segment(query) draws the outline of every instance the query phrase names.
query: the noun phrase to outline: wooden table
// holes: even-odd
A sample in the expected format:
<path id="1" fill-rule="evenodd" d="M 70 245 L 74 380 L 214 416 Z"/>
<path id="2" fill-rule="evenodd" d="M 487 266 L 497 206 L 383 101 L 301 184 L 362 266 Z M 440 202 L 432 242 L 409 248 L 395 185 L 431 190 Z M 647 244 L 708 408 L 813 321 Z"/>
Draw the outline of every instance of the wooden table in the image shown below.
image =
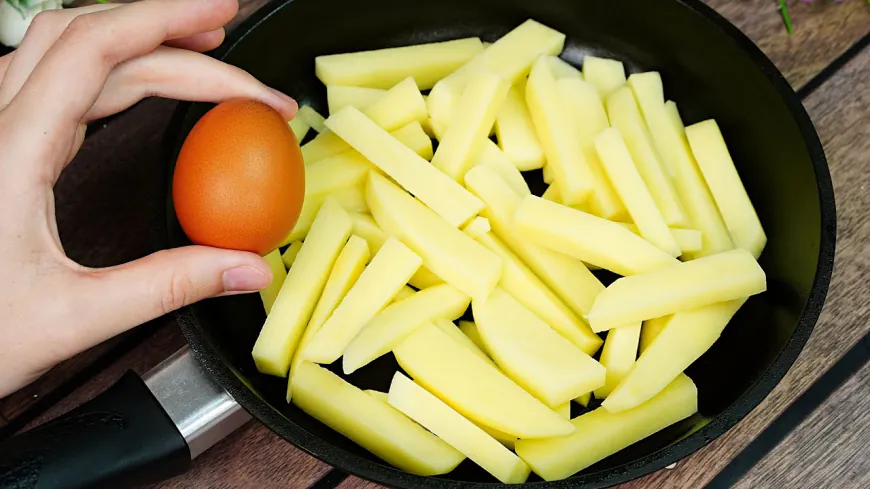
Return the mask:
<path id="1" fill-rule="evenodd" d="M 870 7 L 863 1 L 801 3 L 790 1 L 795 34 L 787 36 L 773 1 L 738 0 L 708 0 L 710 4 L 737 25 L 769 55 L 803 99 L 824 143 L 835 186 L 839 225 L 836 268 L 826 308 L 806 348 L 783 381 L 765 401 L 731 431 L 670 470 L 664 470 L 620 487 L 624 488 L 694 488 L 706 485 L 774 420 L 870 330 L 870 308 L 866 299 L 870 273 Z M 159 140 L 175 105 L 173 101 L 149 99 L 93 130 L 73 164 L 64 172 L 55 190 L 60 234 L 70 257 L 88 266 L 109 266 L 152 253 L 148 240 L 149 224 L 162 217 L 148 204 L 164 185 L 155 161 L 161 157 Z M 870 440 L 870 421 L 866 399 L 870 392 L 870 367 L 855 374 L 735 485 L 742 488 L 783 487 L 861 488 L 870 486 L 870 457 L 861 454 Z M 7 435 L 63 413 L 99 393 L 130 368 L 142 374 L 185 343 L 172 317 L 163 317 L 94 348 L 58 366 L 36 382 L 0 402 L 0 433 Z M 206 487 L 210 488 L 323 487 L 359 488 L 376 485 L 337 472 L 299 450 L 253 421 L 198 458 L 188 473 L 154 487 L 169 488 Z M 265 0 L 242 1 L 241 19 L 257 9 Z"/>

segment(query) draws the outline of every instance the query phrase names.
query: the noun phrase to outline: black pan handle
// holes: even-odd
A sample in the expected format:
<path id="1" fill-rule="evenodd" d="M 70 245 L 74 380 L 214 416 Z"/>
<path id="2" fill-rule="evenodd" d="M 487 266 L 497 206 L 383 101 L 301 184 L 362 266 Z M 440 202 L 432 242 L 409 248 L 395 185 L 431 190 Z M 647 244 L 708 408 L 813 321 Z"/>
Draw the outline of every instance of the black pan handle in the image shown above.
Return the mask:
<path id="1" fill-rule="evenodd" d="M 247 421 L 250 417 L 202 368 L 185 347 L 147 374 L 144 380 L 133 372 L 128 372 L 114 385 L 92 400 L 49 422 L 0 442 L 0 488 L 31 489 L 120 489 L 163 480 L 183 473 L 190 465 L 192 459 Z"/>

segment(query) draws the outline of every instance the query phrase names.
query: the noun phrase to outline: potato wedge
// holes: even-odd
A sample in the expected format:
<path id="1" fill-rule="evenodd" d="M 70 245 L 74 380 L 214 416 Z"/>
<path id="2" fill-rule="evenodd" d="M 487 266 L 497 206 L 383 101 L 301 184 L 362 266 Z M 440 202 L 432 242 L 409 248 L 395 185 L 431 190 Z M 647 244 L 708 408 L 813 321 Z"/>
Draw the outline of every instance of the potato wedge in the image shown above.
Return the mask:
<path id="1" fill-rule="evenodd" d="M 641 327 L 641 322 L 613 328 L 608 332 L 600 358 L 601 363 L 606 369 L 606 382 L 594 391 L 595 398 L 605 399 L 625 378 L 637 359 L 638 350 Z"/>
<path id="2" fill-rule="evenodd" d="M 366 323 L 343 351 L 342 367 L 345 374 L 349 374 L 366 365 L 390 351 L 417 328 L 424 323 L 441 317 L 451 321 L 461 316 L 470 305 L 470 298 L 450 285 L 442 284 L 425 289 L 415 293 L 410 297 L 387 306 Z"/>
<path id="3" fill-rule="evenodd" d="M 669 315 L 644 321 L 641 330 L 641 334 L 639 346 L 639 355 L 641 355 L 654 341 L 663 328 L 667 325 L 673 315 Z"/>
<path id="4" fill-rule="evenodd" d="M 291 268 L 298 254 L 301 249 L 303 242 L 301 241 L 293 241 L 288 247 L 281 256 L 283 264 L 288 271 Z"/>
<path id="5" fill-rule="evenodd" d="M 324 121 L 324 117 L 311 107 L 307 105 L 303 105 L 298 108 L 297 116 L 305 122 L 308 126 L 316 131 L 316 132 L 321 133 L 325 131 Z"/>
<path id="6" fill-rule="evenodd" d="M 509 484 L 525 482 L 530 472 L 529 467 L 513 453 L 496 440 L 452 408 L 398 371 L 393 378 L 388 395 L 390 405 L 396 408 L 479 465 L 503 483 Z"/>
<path id="7" fill-rule="evenodd" d="M 334 85 L 326 85 L 327 97 L 327 102 L 329 110 L 329 114 L 333 114 L 347 106 L 352 106 L 362 110 L 379 100 L 386 92 L 386 90 L 365 87 Z"/>
<path id="8" fill-rule="evenodd" d="M 621 87 L 625 85 L 626 81 L 625 69 L 623 63 L 617 60 L 586 55 L 583 61 L 583 74 L 584 80 L 594 85 L 597 89 L 601 98 L 605 98 Z"/>
<path id="9" fill-rule="evenodd" d="M 573 426 L 528 393 L 491 365 L 463 347 L 433 325 L 427 323 L 405 339 L 393 352 L 399 364 L 414 380 L 472 421 L 498 430 L 513 436 L 524 438 L 565 435 L 573 432 Z M 451 362 L 444 362 L 444 358 L 450 358 Z"/>
<path id="10" fill-rule="evenodd" d="M 686 135 L 693 153 L 733 241 L 735 246 L 746 249 L 758 258 L 766 244 L 767 238 L 753 205 L 738 174 L 716 121 L 708 120 L 685 128 Z"/>
<path id="11" fill-rule="evenodd" d="M 587 316 L 593 331 L 603 331 L 609 328 L 699 308 L 712 304 L 754 295 L 766 291 L 766 278 L 765 273 L 749 251 L 736 249 L 655 271 L 616 280 L 596 298 L 595 304 Z"/>
<path id="12" fill-rule="evenodd" d="M 317 363 L 330 364 L 339 358 L 357 334 L 399 291 L 422 263 L 422 259 L 410 249 L 392 236 L 384 244 L 321 328 L 304 351 L 304 359 Z"/>
<path id="13" fill-rule="evenodd" d="M 305 121 L 302 117 L 294 117 L 288 124 L 290 128 L 297 140 L 300 144 L 310 130 L 310 127 Z"/>
<path id="14" fill-rule="evenodd" d="M 336 201 L 327 198 L 314 222 L 312 229 L 288 274 L 269 315 L 255 343 L 252 353 L 256 366 L 261 373 L 282 377 L 286 376 L 297 344 L 323 290 L 335 261 L 351 233 L 351 219 Z"/>
<path id="15" fill-rule="evenodd" d="M 328 370 L 308 362 L 303 362 L 293 380 L 294 402 L 299 408 L 392 465 L 413 474 L 422 475 L 436 475 L 450 472 L 466 457 L 462 454 L 388 404 L 377 399 L 345 381 Z"/>
<path id="16" fill-rule="evenodd" d="M 366 196 L 374 218 L 383 230 L 400 239 L 423 258 L 424 266 L 445 281 L 473 298 L 485 298 L 495 286 L 500 278 L 502 266 L 500 259 L 490 251 L 454 227 L 427 207 L 377 173 L 372 172 L 367 183 Z"/>
<path id="17" fill-rule="evenodd" d="M 602 403 L 602 407 L 610 412 L 615 413 L 632 409 L 646 402 L 662 390 L 713 345 L 729 322 L 746 300 L 742 298 L 672 315 L 655 339 L 640 356 L 632 368 L 608 398 Z"/>
<path id="18" fill-rule="evenodd" d="M 320 56 L 315 58 L 315 74 L 325 85 L 346 85 L 384 89 L 388 89 L 409 76 L 413 77 L 420 90 L 430 89 L 438 81 L 464 65 L 484 49 L 479 38 L 467 38 L 449 41 L 350 53 Z"/>
<path id="19" fill-rule="evenodd" d="M 520 172 L 510 161 L 497 145 L 485 137 L 482 151 L 477 164 L 489 166 L 498 173 L 501 178 L 518 194 L 525 196 L 531 194 L 529 187 L 523 176 Z"/>
<path id="20" fill-rule="evenodd" d="M 496 366 L 492 359 L 471 340 L 451 321 L 444 318 L 433 319 L 432 324 L 439 328 L 439 329 L 480 358 L 495 366 Z"/>
<path id="21" fill-rule="evenodd" d="M 543 150 L 538 139 L 525 99 L 525 81 L 520 81 L 510 89 L 496 117 L 495 128 L 499 147 L 518 170 L 525 171 L 542 168 L 545 162 Z"/>
<path id="22" fill-rule="evenodd" d="M 280 250 L 276 249 L 264 256 L 265 260 L 269 266 L 273 275 L 271 283 L 266 288 L 259 291 L 267 315 L 268 315 L 284 281 L 287 273 L 284 267 Z"/>
<path id="23" fill-rule="evenodd" d="M 452 225 L 459 226 L 470 220 L 483 208 L 483 203 L 448 176 L 399 142 L 353 107 L 348 107 L 330 117 L 326 124 L 333 131 L 376 165 L 381 170 Z"/>
<path id="24" fill-rule="evenodd" d="M 553 75 L 556 80 L 566 78 L 583 79 L 582 72 L 572 65 L 557 56 L 549 56 L 548 61 Z"/>
<path id="25" fill-rule="evenodd" d="M 489 353 L 503 372 L 534 396 L 552 408 L 568 402 L 572 399 L 603 385 L 605 380 L 605 370 L 599 363 L 581 351 L 565 338 L 558 334 L 532 312 L 501 288 L 496 288 L 485 301 L 472 301 L 472 308 L 476 325 Z"/>
<path id="26" fill-rule="evenodd" d="M 498 74 L 487 72 L 481 72 L 471 76 L 461 96 L 458 100 L 458 105 L 448 126 L 432 159 L 432 164 L 457 181 L 462 183 L 466 172 L 475 164 L 481 153 L 484 142 L 493 126 L 497 114 L 510 88 L 510 84 Z"/>
<path id="27" fill-rule="evenodd" d="M 563 201 L 568 204 L 581 204 L 591 197 L 593 192 L 593 176 L 575 134 L 572 109 L 566 102 L 551 72 L 546 56 L 537 60 L 532 68 L 526 88 L 526 102 L 547 161 L 546 168 L 552 168 L 553 180 L 558 187 Z"/>
<path id="28" fill-rule="evenodd" d="M 697 400 L 698 394 L 696 386 L 687 376 L 681 375 L 664 390 L 648 402 L 632 410 L 614 414 L 600 408 L 575 418 L 570 422 L 577 428 L 570 436 L 533 440 L 519 440 L 516 444 L 516 453 L 531 466 L 532 470 L 546 481 L 552 481 L 564 479 L 647 437 L 696 413 L 698 409 Z"/>
<path id="29" fill-rule="evenodd" d="M 664 252 L 618 224 L 578 210 L 533 196 L 524 198 L 517 210 L 514 220 L 515 229 L 525 239 L 542 246 L 625 276 L 673 266 L 679 263 L 674 257 Z"/>

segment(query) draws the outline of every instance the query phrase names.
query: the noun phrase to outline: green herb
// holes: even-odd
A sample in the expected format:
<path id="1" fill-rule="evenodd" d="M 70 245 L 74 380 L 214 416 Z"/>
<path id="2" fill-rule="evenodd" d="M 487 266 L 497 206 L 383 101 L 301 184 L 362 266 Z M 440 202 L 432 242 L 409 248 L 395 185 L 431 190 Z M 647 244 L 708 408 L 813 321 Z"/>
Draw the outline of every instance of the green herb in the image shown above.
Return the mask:
<path id="1" fill-rule="evenodd" d="M 778 0 L 779 6 L 788 34 L 791 35 L 793 32 L 793 28 L 788 11 L 788 6 L 787 8 L 786 0 Z M 870 0 L 867 1 L 870 2 Z"/>

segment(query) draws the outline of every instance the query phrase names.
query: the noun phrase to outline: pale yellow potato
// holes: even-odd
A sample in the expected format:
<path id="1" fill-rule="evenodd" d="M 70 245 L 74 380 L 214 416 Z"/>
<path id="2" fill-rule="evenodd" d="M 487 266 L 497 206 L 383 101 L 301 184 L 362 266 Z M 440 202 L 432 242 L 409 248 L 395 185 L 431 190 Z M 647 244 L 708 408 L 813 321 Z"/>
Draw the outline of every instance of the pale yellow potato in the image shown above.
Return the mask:
<path id="1" fill-rule="evenodd" d="M 535 63 L 531 71 L 526 88 L 526 102 L 547 161 L 546 168 L 552 168 L 553 180 L 558 187 L 563 200 L 566 204 L 581 204 L 593 195 L 593 176 L 574 129 L 573 110 L 559 89 L 557 82 L 552 74 L 546 57 L 541 57 Z"/>
<path id="2" fill-rule="evenodd" d="M 362 110 L 379 100 L 386 92 L 386 90 L 373 88 L 337 85 L 326 85 L 328 110 L 330 114 L 335 113 L 347 106 L 353 106 Z"/>
<path id="3" fill-rule="evenodd" d="M 632 409 L 646 402 L 660 392 L 688 367 L 712 346 L 733 316 L 747 300 L 742 298 L 672 315 L 655 339 L 640 356 L 629 373 L 602 404 L 603 408 L 613 413 L 621 412 Z"/>
<path id="4" fill-rule="evenodd" d="M 477 345 L 464 334 L 460 330 L 452 321 L 444 318 L 433 319 L 432 324 L 434 325 L 457 342 L 482 359 L 495 366 L 496 366 L 488 355 L 481 350 Z"/>
<path id="5" fill-rule="evenodd" d="M 403 300 L 413 295 L 417 292 L 409 286 L 405 285 L 399 291 L 393 298 L 392 301 L 394 303 Z"/>
<path id="6" fill-rule="evenodd" d="M 566 420 L 571 420 L 571 406 L 569 401 L 554 408 L 555 411 Z"/>
<path id="7" fill-rule="evenodd" d="M 492 169 L 483 166 L 479 166 L 472 169 L 466 176 L 466 186 L 485 202 L 487 207 L 483 215 L 489 219 L 494 233 L 533 270 L 536 275 L 576 314 L 581 317 L 590 311 L 596 295 L 604 290 L 604 286 L 586 267 L 581 261 L 553 251 L 529 242 L 521 237 L 514 229 L 514 217 L 523 197 L 512 190 L 510 186 Z"/>
<path id="8" fill-rule="evenodd" d="M 324 125 L 324 117 L 311 107 L 307 105 L 303 105 L 298 108 L 297 116 L 301 119 L 311 128 L 320 133 L 324 132 L 326 128 Z"/>
<path id="9" fill-rule="evenodd" d="M 452 111 L 459 93 L 460 95 L 472 74 L 485 71 L 499 74 L 512 85 L 528 74 L 533 63 L 543 54 L 558 55 L 564 47 L 565 35 L 533 20 L 529 19 L 490 45 L 462 67 L 449 75 L 435 85 L 430 93 L 429 102 L 429 115 L 443 124 L 452 121 Z M 441 96 L 452 100 L 442 104 Z M 450 92 L 446 96 L 443 92 Z"/>
<path id="10" fill-rule="evenodd" d="M 610 126 L 603 105 L 596 89 L 592 84 L 578 79 L 562 79 L 557 83 L 560 94 L 570 110 L 575 135 L 590 171 L 593 192 L 587 204 L 592 213 L 606 219 L 615 220 L 624 220 L 628 215 L 626 210 L 602 166 L 595 148 L 595 136 Z M 556 181 L 558 185 L 558 175 Z"/>
<path id="11" fill-rule="evenodd" d="M 381 402 L 388 403 L 388 393 L 378 391 L 369 389 L 364 391 L 367 394 L 373 398 Z"/>
<path id="12" fill-rule="evenodd" d="M 302 153 L 306 168 L 332 156 L 354 151 L 350 146 L 334 133 L 330 132 L 325 132 L 302 146 Z M 433 153 L 431 140 L 427 137 L 419 122 L 413 122 L 390 133 L 396 139 L 422 157 L 427 159 L 431 158 Z"/>
<path id="13" fill-rule="evenodd" d="M 458 101 L 458 105 L 448 126 L 432 159 L 432 165 L 439 169 L 455 180 L 461 183 L 466 172 L 475 164 L 481 153 L 483 144 L 495 121 L 496 115 L 510 87 L 507 81 L 498 74 L 483 72 L 471 77 Z"/>
<path id="14" fill-rule="evenodd" d="M 625 85 L 626 81 L 625 69 L 623 63 L 617 60 L 592 56 L 586 56 L 583 61 L 583 76 L 586 81 L 593 84 L 597 89 L 602 98 L 606 98 L 615 91 Z"/>
<path id="15" fill-rule="evenodd" d="M 465 456 L 388 404 L 377 399 L 348 383 L 328 370 L 308 362 L 303 362 L 293 380 L 293 403 L 310 415 L 353 441 L 393 466 L 414 474 L 427 476 L 449 473 L 464 460 Z"/>
<path id="16" fill-rule="evenodd" d="M 367 214 L 351 213 L 350 215 L 353 222 L 353 232 L 358 235 L 366 239 L 373 254 L 377 252 L 386 241 L 389 235 L 380 228 L 374 218 Z M 409 284 L 421 290 L 444 282 L 426 268 L 422 267 L 409 279 Z"/>
<path id="17" fill-rule="evenodd" d="M 488 355 L 488 353 L 476 325 L 473 321 L 459 321 L 459 327 L 462 332 L 482 351 Z"/>
<path id="18" fill-rule="evenodd" d="M 573 419 L 572 423 L 576 428 L 573 434 L 563 437 L 533 440 L 519 440 L 516 444 L 516 453 L 530 465 L 533 471 L 545 480 L 552 481 L 564 479 L 649 436 L 698 412 L 698 392 L 693 382 L 682 374 L 675 381 L 650 401 L 632 410 L 614 414 L 600 408 Z"/>
<path id="19" fill-rule="evenodd" d="M 439 318 L 456 319 L 463 314 L 470 304 L 470 298 L 462 292 L 447 284 L 441 284 L 422 290 L 403 300 L 390 304 L 365 323 L 343 351 L 342 367 L 345 374 L 351 373 L 389 352 L 417 328 L 424 323 Z"/>
<path id="20" fill-rule="evenodd" d="M 388 398 L 390 404 L 476 463 L 503 483 L 514 484 L 525 482 L 530 472 L 529 467 L 513 453 L 491 436 L 432 394 L 402 374 L 398 372 L 394 375 L 390 388 Z"/>
<path id="21" fill-rule="evenodd" d="M 472 307 L 475 323 L 490 355 L 503 372 L 527 391 L 550 407 L 554 408 L 604 384 L 606 371 L 600 364 L 556 332 L 516 299 L 500 288 L 496 288 L 485 301 L 472 301 Z"/>
<path id="22" fill-rule="evenodd" d="M 485 137 L 482 151 L 477 164 L 489 166 L 497 172 L 501 178 L 505 180 L 516 193 L 523 195 L 530 195 L 531 192 L 523 176 L 507 157 L 505 153 L 501 151 L 497 145 Z"/>
<path id="23" fill-rule="evenodd" d="M 426 101 L 429 118 L 429 124 L 435 137 L 440 140 L 446 131 L 446 129 L 452 119 L 454 109 L 462 92 L 463 85 L 457 89 L 450 88 L 443 82 L 439 82 L 430 92 Z"/>
<path id="24" fill-rule="evenodd" d="M 554 178 L 554 172 L 553 167 L 549 165 L 545 165 L 542 170 L 543 181 L 552 187 L 557 188 L 553 183 Z"/>
<path id="25" fill-rule="evenodd" d="M 591 402 L 592 396 L 592 392 L 591 392 L 584 394 L 574 399 L 574 401 L 584 407 L 588 407 L 589 403 Z"/>
<path id="26" fill-rule="evenodd" d="M 670 177 L 663 166 L 635 100 L 632 90 L 628 86 L 617 89 L 606 100 L 607 113 L 612 126 L 618 129 L 623 137 L 638 171 L 646 184 L 648 189 L 669 226 L 689 226 L 689 220 Z"/>
<path id="27" fill-rule="evenodd" d="M 364 185 L 357 185 L 341 189 L 340 189 L 330 194 L 343 208 L 349 212 L 360 213 L 368 213 L 369 211 L 365 198 Z"/>
<path id="28" fill-rule="evenodd" d="M 390 89 L 376 101 L 363 109 L 358 109 L 380 127 L 387 131 L 392 131 L 400 128 L 412 122 L 420 123 L 428 119 L 426 104 L 420 91 L 412 78 L 406 78 Z"/>
<path id="29" fill-rule="evenodd" d="M 495 130 L 499 147 L 518 170 L 525 171 L 543 168 L 545 160 L 544 154 L 537 136 L 525 99 L 525 81 L 521 81 L 512 86 L 499 111 L 495 123 Z"/>
<path id="30" fill-rule="evenodd" d="M 412 286 L 418 289 L 423 289 L 444 283 L 444 280 L 443 280 L 428 269 L 424 267 L 420 267 L 416 273 L 409 279 L 408 283 Z"/>
<path id="31" fill-rule="evenodd" d="M 259 291 L 262 302 L 263 302 L 266 314 L 268 315 L 284 281 L 287 273 L 284 267 L 280 250 L 276 249 L 265 255 L 264 258 L 271 270 L 273 276 L 270 285 Z"/>
<path id="32" fill-rule="evenodd" d="M 473 298 L 485 298 L 496 285 L 501 275 L 502 263 L 497 256 L 453 226 L 409 194 L 373 171 L 367 183 L 366 197 L 373 216 L 383 230 L 401 240 L 422 257 L 424 266 L 440 278 Z"/>
<path id="33" fill-rule="evenodd" d="M 282 377 L 286 376 L 299 339 L 307 325 L 317 301 L 323 290 L 334 263 L 351 232 L 351 219 L 336 201 L 327 198 L 314 222 L 311 230 L 285 280 L 253 348 L 252 356 L 260 373 Z"/>
<path id="34" fill-rule="evenodd" d="M 559 203 L 559 197 L 558 190 L 557 186 L 553 185 L 549 185 L 541 197 L 546 200 Z"/>
<path id="35" fill-rule="evenodd" d="M 401 343 L 393 352 L 400 366 L 417 382 L 473 422 L 493 428 L 510 435 L 524 438 L 565 435 L 573 431 L 572 425 L 516 384 L 497 369 L 452 339 L 434 325 L 426 324 L 418 329 Z"/>
<path id="36" fill-rule="evenodd" d="M 593 355 L 601 345 L 602 341 L 583 320 L 571 311 L 522 261 L 509 247 L 492 232 L 479 233 L 466 229 L 466 233 L 502 258 L 504 266 L 499 286 L 516 298 L 519 302 L 538 316 L 548 325 L 586 354 Z"/>
<path id="37" fill-rule="evenodd" d="M 289 372 L 289 379 L 286 398 L 289 403 L 292 398 L 292 379 L 303 360 L 305 351 L 308 345 L 360 276 L 372 254 L 366 242 L 358 236 L 352 234 L 339 254 L 331 271 L 325 286 L 293 356 Z"/>
<path id="38" fill-rule="evenodd" d="M 704 240 L 702 252 L 691 255 L 698 257 L 725 251 L 733 248 L 732 240 L 696 163 L 683 133 L 677 128 L 667 115 L 663 101 L 658 97 L 661 93 L 661 79 L 657 72 L 631 75 L 628 80 L 651 134 L 656 148 L 665 163 L 665 167 L 670 169 L 679 196 L 689 217 L 691 228 L 702 232 Z"/>
<path id="39" fill-rule="evenodd" d="M 325 85 L 348 85 L 384 89 L 388 89 L 409 76 L 413 77 L 420 90 L 429 89 L 438 81 L 461 67 L 484 49 L 479 38 L 467 38 L 457 40 L 341 54 L 319 56 L 315 58 L 315 74 Z"/>
<path id="40" fill-rule="evenodd" d="M 415 121 L 391 133 L 395 138 L 410 148 L 421 157 L 426 160 L 430 160 L 433 156 L 434 152 L 433 148 L 432 141 L 428 135 L 424 130 L 420 122 Z"/>
<path id="41" fill-rule="evenodd" d="M 650 272 L 618 279 L 599 294 L 592 309 L 587 316 L 593 331 L 602 331 L 613 327 L 695 309 L 719 302 L 728 301 L 757 294 L 766 291 L 766 278 L 765 273 L 749 251 L 736 249 Z"/>
<path id="42" fill-rule="evenodd" d="M 736 247 L 747 249 L 758 259 L 766 244 L 767 238 L 753 205 L 738 174 L 717 123 L 712 119 L 687 127 L 685 131 L 693 153 Z"/>
<path id="43" fill-rule="evenodd" d="M 514 226 L 522 238 L 583 261 L 625 276 L 673 266 L 679 263 L 676 259 L 618 224 L 569 207 L 533 196 L 524 199 L 517 209 L 514 220 Z"/>
<path id="44" fill-rule="evenodd" d="M 690 229 L 668 228 L 671 234 L 680 251 L 681 254 L 699 251 L 702 247 L 702 235 L 700 231 Z M 617 224 L 621 225 L 635 234 L 640 235 L 640 231 L 636 225 L 632 223 L 626 223 L 618 222 Z"/>
<path id="45" fill-rule="evenodd" d="M 330 364 L 339 358 L 360 330 L 382 309 L 386 306 L 419 267 L 422 262 L 421 258 L 397 239 L 391 237 L 383 245 L 357 280 L 314 337 L 304 352 L 304 359 L 317 363 Z"/>
<path id="46" fill-rule="evenodd" d="M 301 249 L 303 242 L 301 241 L 293 241 L 288 247 L 281 256 L 283 264 L 288 271 L 291 268 L 298 254 Z"/>
<path id="47" fill-rule="evenodd" d="M 641 322 L 617 327 L 609 330 L 600 358 L 600 364 L 606 368 L 606 382 L 600 387 L 593 391 L 596 398 L 601 399 L 606 399 L 628 374 L 637 358 L 641 328 Z"/>
<path id="48" fill-rule="evenodd" d="M 309 131 L 310 127 L 305 121 L 302 117 L 294 117 L 288 124 L 291 130 L 296 138 L 298 142 L 301 142 L 305 137 Z"/>
<path id="49" fill-rule="evenodd" d="M 673 315 L 669 315 L 644 321 L 641 330 L 641 334 L 639 346 L 639 354 L 642 354 L 655 340 L 660 332 L 669 322 Z"/>
<path id="50" fill-rule="evenodd" d="M 548 61 L 553 75 L 557 80 L 567 78 L 583 79 L 582 72 L 567 62 L 556 56 L 549 56 Z"/>
<path id="51" fill-rule="evenodd" d="M 354 107 L 347 107 L 329 118 L 326 123 L 328 127 L 372 162 L 385 173 L 453 226 L 461 226 L 483 209 L 483 203 L 455 181 L 398 141 Z"/>
<path id="52" fill-rule="evenodd" d="M 681 252 L 664 218 L 636 167 L 634 162 L 618 129 L 608 128 L 595 137 L 595 147 L 601 162 L 620 199 L 626 207 L 632 220 L 639 230 L 640 236 L 667 253 L 675 257 L 679 256 Z"/>

